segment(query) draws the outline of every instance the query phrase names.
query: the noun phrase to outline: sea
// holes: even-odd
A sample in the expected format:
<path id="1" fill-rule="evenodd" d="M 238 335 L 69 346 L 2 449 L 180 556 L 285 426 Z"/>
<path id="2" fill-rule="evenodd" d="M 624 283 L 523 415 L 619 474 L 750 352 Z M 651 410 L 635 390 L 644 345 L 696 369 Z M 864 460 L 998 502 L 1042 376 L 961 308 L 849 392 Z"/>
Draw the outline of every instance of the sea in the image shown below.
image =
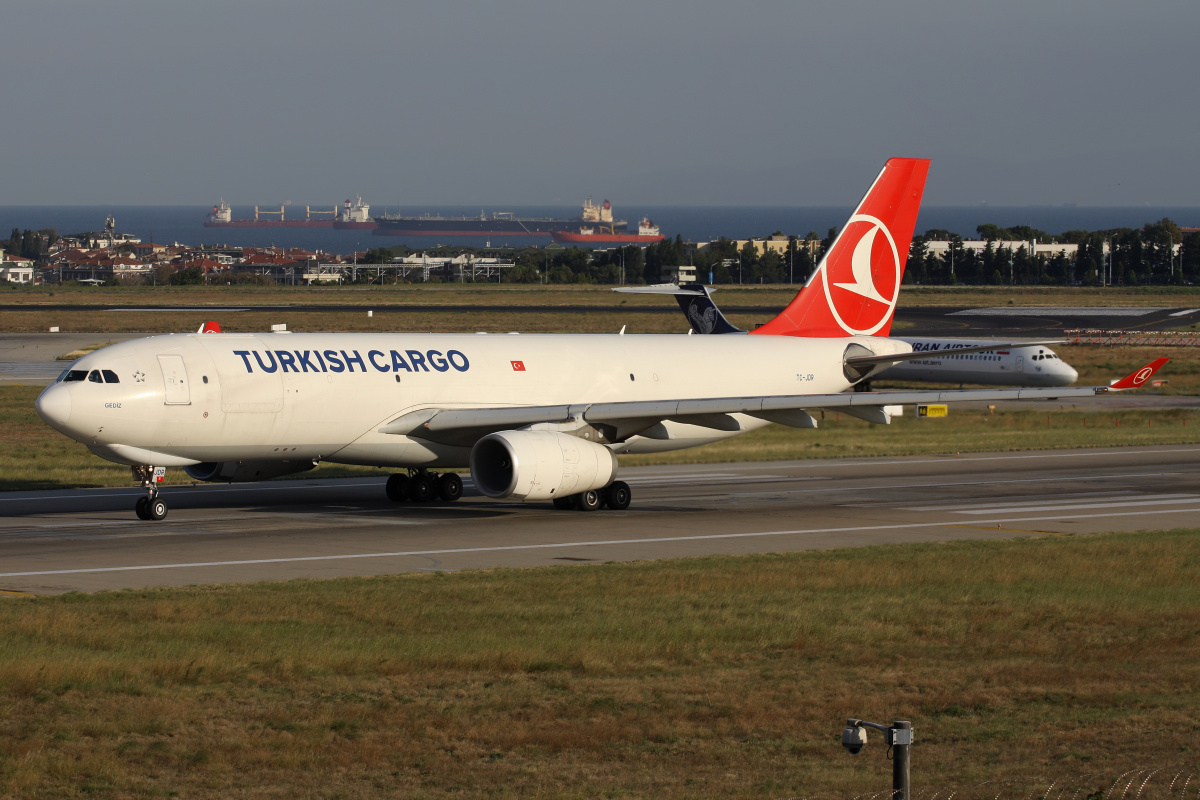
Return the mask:
<path id="1" fill-rule="evenodd" d="M 11 230 L 52 228 L 62 236 L 103 230 L 106 216 L 114 216 L 117 232 L 131 234 L 147 242 L 162 244 L 299 247 L 307 250 L 341 254 L 402 244 L 418 250 L 439 245 L 485 247 L 524 246 L 548 242 L 524 237 L 410 237 L 374 236 L 370 231 L 321 228 L 206 228 L 202 225 L 210 206 L 115 206 L 0 206 L 0 238 L 7 238 Z M 977 226 L 990 223 L 1003 227 L 1025 225 L 1054 234 L 1069 230 L 1105 230 L 1122 227 L 1137 228 L 1166 217 L 1183 226 L 1200 226 L 1200 207 L 1112 206 L 923 206 L 916 227 L 918 234 L 930 229 L 945 229 L 975 239 Z M 634 225 L 643 216 L 649 216 L 667 237 L 682 236 L 685 241 L 705 242 L 722 237 L 736 239 L 768 236 L 777 231 L 802 237 L 813 231 L 823 237 L 831 227 L 843 225 L 853 209 L 840 206 L 650 206 L 628 209 L 625 216 Z M 578 206 L 523 206 L 488 208 L 453 206 L 430 206 L 395 209 L 374 208 L 375 213 L 401 213 L 406 216 L 437 215 L 449 217 L 474 216 L 503 211 L 526 217 L 578 218 Z M 233 219 L 253 217 L 253 207 L 233 206 Z"/>

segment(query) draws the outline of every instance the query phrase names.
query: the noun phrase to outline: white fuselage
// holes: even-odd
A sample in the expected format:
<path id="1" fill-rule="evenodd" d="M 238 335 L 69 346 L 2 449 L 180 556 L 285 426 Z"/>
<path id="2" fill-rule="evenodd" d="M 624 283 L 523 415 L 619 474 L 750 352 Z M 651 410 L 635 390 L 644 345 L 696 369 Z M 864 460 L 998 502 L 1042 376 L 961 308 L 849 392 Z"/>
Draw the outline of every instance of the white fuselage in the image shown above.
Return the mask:
<path id="1" fill-rule="evenodd" d="M 843 353 L 855 341 L 879 352 L 907 352 L 903 343 L 866 337 L 832 339 L 754 336 L 706 337 L 656 335 L 376 334 L 279 333 L 178 334 L 133 340 L 104 348 L 73 362 L 71 379 L 50 385 L 38 400 L 39 413 L 56 429 L 88 446 L 94 453 L 119 463 L 175 466 L 235 460 L 314 460 L 394 467 L 465 466 L 470 448 L 435 443 L 411 436 L 382 433 L 378 429 L 404 414 L 428 408 L 455 409 L 695 398 L 837 393 L 852 385 L 843 373 Z M 636 436 L 611 446 L 617 452 L 649 452 L 692 447 L 739 433 L 667 421 L 665 438 Z M 743 432 L 768 424 L 759 419 L 737 414 Z M 117 382 L 101 380 L 110 372 Z"/>
<path id="2" fill-rule="evenodd" d="M 995 351 L 944 356 L 940 351 L 956 348 L 986 345 L 989 341 L 977 339 L 934 339 L 910 337 L 894 337 L 910 344 L 915 352 L 928 352 L 930 357 L 898 363 L 879 373 L 875 380 L 911 381 L 1043 387 L 1058 387 L 1072 385 L 1078 378 L 1078 372 L 1055 354 L 1050 348 L 1043 346 L 1001 348 Z"/>

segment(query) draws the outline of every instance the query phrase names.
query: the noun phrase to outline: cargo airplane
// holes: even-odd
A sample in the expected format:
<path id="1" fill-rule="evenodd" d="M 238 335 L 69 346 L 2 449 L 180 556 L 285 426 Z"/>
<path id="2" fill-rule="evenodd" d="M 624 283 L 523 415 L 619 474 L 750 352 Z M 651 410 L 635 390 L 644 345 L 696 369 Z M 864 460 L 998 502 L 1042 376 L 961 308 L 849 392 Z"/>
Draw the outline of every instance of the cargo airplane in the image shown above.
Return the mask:
<path id="1" fill-rule="evenodd" d="M 51 426 L 109 460 L 131 466 L 147 492 L 134 507 L 139 518 L 161 520 L 168 512 L 158 486 L 167 467 L 181 467 L 197 481 L 254 481 L 308 470 L 322 462 L 395 468 L 385 490 L 394 501 L 456 500 L 463 491 L 459 475 L 435 470 L 468 466 L 478 491 L 492 498 L 551 502 L 563 509 L 627 508 L 631 499 L 630 487 L 618 478 L 617 454 L 659 452 L 698 446 L 776 423 L 801 428 L 817 427 L 809 409 L 835 409 L 879 424 L 890 421 L 889 406 L 913 403 L 1078 396 L 1139 387 L 1167 360 L 1162 358 L 1112 386 L 961 391 L 847 392 L 888 366 L 927 355 L 888 335 L 929 164 L 925 159 L 890 159 L 802 291 L 775 319 L 746 336 L 339 333 L 203 333 L 154 336 L 111 345 L 80 358 L 37 398 L 37 412 Z M 987 348 L 959 348 L 957 353 L 982 352 Z"/>
<path id="2" fill-rule="evenodd" d="M 893 338 L 911 345 L 914 352 L 925 353 L 924 357 L 899 363 L 878 372 L 874 379 L 883 380 L 1012 386 L 1069 386 L 1078 379 L 1078 372 L 1047 346 L 1061 341 L 1001 342 L 978 339 L 955 339 L 899 336 Z M 691 332 L 698 334 L 734 334 L 747 333 L 730 323 L 710 297 L 714 287 L 698 284 L 657 284 L 659 285 L 615 288 L 614 292 L 673 295 L 691 326 Z M 961 350 L 990 344 L 993 349 L 982 352 Z M 858 390 L 869 390 L 870 380 L 855 385 Z"/>

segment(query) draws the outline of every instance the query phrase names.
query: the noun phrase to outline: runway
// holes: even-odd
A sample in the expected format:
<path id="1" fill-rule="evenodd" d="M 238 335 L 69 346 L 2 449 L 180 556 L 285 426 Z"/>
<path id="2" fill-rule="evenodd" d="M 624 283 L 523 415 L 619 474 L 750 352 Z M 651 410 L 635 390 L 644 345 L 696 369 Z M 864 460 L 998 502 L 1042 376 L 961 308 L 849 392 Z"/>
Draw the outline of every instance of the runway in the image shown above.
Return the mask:
<path id="1" fill-rule="evenodd" d="M 170 516 L 161 523 L 136 521 L 132 509 L 137 490 L 111 489 L 10 493 L 0 494 L 0 591 L 39 593 L 403 573 L 414 571 L 525 567 L 727 554 L 795 551 L 891 543 L 1058 535 L 1189 526 L 1200 517 L 1200 445 L 928 457 L 820 460 L 622 469 L 622 475 L 633 487 L 634 502 L 628 511 L 560 511 L 543 504 L 524 505 L 481 498 L 469 487 L 465 499 L 451 505 L 396 505 L 384 500 L 383 478 L 304 480 L 255 484 L 167 487 Z"/>

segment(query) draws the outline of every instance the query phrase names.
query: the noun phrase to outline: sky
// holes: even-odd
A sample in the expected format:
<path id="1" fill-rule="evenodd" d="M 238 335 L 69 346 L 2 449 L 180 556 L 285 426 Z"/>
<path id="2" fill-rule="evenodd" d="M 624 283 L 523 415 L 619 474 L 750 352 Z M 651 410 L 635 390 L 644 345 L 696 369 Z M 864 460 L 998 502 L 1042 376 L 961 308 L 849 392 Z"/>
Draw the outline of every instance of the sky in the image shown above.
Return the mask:
<path id="1" fill-rule="evenodd" d="M 960 0 L 684 0 L 603 0 L 279 1 L 8 0 L 0 17 L 1 205 L 177 205 L 309 203 L 330 205 L 360 193 L 371 204 L 417 212 L 422 204 L 471 206 L 574 205 L 590 195 L 621 205 L 852 205 L 890 155 L 932 158 L 926 205 L 1199 205 L 1200 4 L 1192 0 L 1010 0 L 985 3 Z"/>

